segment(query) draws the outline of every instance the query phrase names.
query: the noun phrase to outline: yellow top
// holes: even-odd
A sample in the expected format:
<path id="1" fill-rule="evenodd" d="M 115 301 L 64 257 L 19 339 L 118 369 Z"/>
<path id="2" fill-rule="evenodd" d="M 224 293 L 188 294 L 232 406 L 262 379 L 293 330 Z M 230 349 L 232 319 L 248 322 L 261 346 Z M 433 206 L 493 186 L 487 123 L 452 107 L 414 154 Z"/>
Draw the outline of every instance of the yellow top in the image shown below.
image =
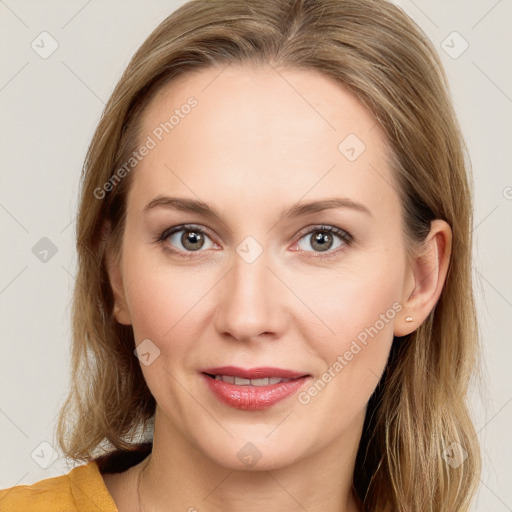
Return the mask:
<path id="1" fill-rule="evenodd" d="M 0 512 L 118 512 L 116 505 L 106 486 L 96 461 L 92 460 L 88 464 L 75 467 L 67 474 L 56 477 L 41 480 L 31 485 L 20 485 L 0 490 Z"/>

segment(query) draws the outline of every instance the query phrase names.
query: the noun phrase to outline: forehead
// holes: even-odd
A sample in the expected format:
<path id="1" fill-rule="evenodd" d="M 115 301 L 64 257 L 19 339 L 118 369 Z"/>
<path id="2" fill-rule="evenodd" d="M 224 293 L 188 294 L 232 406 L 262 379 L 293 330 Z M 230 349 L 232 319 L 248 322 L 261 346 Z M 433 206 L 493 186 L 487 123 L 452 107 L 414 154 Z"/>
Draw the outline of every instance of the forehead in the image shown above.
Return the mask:
<path id="1" fill-rule="evenodd" d="M 210 199 L 214 190 L 220 201 L 224 193 L 234 200 L 233 192 L 237 191 L 240 201 L 258 201 L 258 194 L 277 195 L 294 203 L 305 195 L 333 196 L 333 191 L 345 196 L 358 195 L 360 200 L 397 198 L 386 159 L 387 147 L 385 135 L 369 110 L 364 107 L 354 94 L 333 79 L 313 70 L 275 68 L 271 65 L 232 65 L 221 67 L 211 67 L 187 73 L 160 89 L 144 111 L 138 140 L 141 144 L 151 138 L 153 147 L 137 166 L 134 189 L 155 195 L 165 188 Z"/>
<path id="2" fill-rule="evenodd" d="M 283 144 L 285 137 L 316 142 L 319 137 L 324 138 L 327 144 L 334 142 L 349 128 L 361 139 L 371 142 L 380 135 L 378 125 L 371 112 L 365 108 L 355 95 L 340 83 L 316 70 L 289 68 L 276 68 L 270 65 L 232 64 L 223 67 L 215 66 L 186 73 L 160 89 L 145 110 L 143 117 L 143 132 L 148 133 L 154 130 L 162 121 L 169 120 L 174 111 L 189 110 L 185 105 L 193 97 L 198 103 L 187 116 L 193 121 L 182 123 L 183 115 L 173 121 L 182 125 L 179 130 L 176 123 L 172 129 L 175 140 L 189 139 L 190 131 L 201 129 L 200 136 L 236 136 L 245 142 L 244 147 L 266 143 Z M 240 128 L 250 128 L 249 132 L 239 133 Z M 187 124 L 194 124 L 194 130 L 187 130 Z M 276 140 L 275 133 L 283 135 Z M 372 136 L 367 134 L 377 128 Z M 208 143 L 210 137 L 203 140 Z"/>

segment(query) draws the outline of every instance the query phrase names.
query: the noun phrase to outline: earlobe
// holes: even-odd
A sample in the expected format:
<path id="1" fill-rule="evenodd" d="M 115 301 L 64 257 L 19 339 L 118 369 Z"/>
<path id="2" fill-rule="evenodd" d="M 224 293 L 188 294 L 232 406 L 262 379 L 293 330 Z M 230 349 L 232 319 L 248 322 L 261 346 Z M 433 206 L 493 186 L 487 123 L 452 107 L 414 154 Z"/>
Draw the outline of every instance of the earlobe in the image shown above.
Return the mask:
<path id="1" fill-rule="evenodd" d="M 105 221 L 101 231 L 102 241 L 106 243 L 105 258 L 106 268 L 110 284 L 114 299 L 114 304 L 112 314 L 118 323 L 125 325 L 131 325 L 131 320 L 126 301 L 120 264 L 121 259 L 112 246 L 110 238 L 111 234 L 111 230 L 110 221 Z"/>
<path id="2" fill-rule="evenodd" d="M 435 306 L 441 294 L 448 271 L 451 253 L 452 241 L 452 232 L 448 223 L 440 218 L 431 222 L 430 232 L 423 246 L 423 250 L 414 259 L 410 264 L 407 278 L 403 288 L 402 301 L 403 308 L 401 317 L 396 319 L 394 332 L 394 336 L 404 336 L 414 331 L 423 323 Z"/>
<path id="3" fill-rule="evenodd" d="M 116 299 L 114 304 L 113 313 L 112 313 L 117 322 L 124 325 L 131 325 L 131 321 L 127 310 L 125 307 L 120 307 L 118 300 Z"/>

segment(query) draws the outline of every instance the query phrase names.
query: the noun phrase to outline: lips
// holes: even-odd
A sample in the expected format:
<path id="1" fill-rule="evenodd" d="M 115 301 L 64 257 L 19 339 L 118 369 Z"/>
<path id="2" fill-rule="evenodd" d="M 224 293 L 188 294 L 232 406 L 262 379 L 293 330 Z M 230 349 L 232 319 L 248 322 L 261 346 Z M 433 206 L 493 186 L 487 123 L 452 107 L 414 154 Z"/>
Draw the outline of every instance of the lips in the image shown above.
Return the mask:
<path id="1" fill-rule="evenodd" d="M 204 380 L 208 387 L 215 397 L 225 404 L 238 409 L 253 410 L 265 409 L 290 396 L 299 390 L 310 376 L 309 374 L 286 369 L 266 367 L 247 369 L 229 366 L 204 369 L 201 372 Z"/>
<path id="2" fill-rule="evenodd" d="M 201 370 L 201 372 L 213 376 L 218 375 L 236 377 L 249 380 L 256 379 L 270 378 L 293 379 L 303 377 L 308 375 L 307 372 L 301 372 L 285 369 L 270 367 L 260 367 L 247 369 L 231 366 L 225 366 L 221 367 L 209 368 Z"/>
<path id="3" fill-rule="evenodd" d="M 247 379 L 245 378 L 226 375 L 208 375 L 218 380 L 223 382 L 240 386 L 264 386 L 276 384 L 283 382 L 288 382 L 293 379 L 274 377 L 270 377 L 254 379 Z"/>

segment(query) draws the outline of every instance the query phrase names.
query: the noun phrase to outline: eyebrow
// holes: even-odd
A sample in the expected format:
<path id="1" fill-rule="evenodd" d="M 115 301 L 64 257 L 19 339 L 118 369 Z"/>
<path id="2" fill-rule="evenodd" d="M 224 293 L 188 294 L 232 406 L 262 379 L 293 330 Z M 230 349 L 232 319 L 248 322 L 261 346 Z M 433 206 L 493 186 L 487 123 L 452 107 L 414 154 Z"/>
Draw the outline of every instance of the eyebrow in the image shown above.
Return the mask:
<path id="1" fill-rule="evenodd" d="M 364 205 L 347 198 L 332 198 L 328 199 L 297 203 L 286 209 L 281 214 L 280 221 L 290 218 L 298 217 L 330 209 L 341 208 L 349 208 L 366 214 L 373 218 L 373 216 L 369 209 Z M 200 200 L 159 195 L 151 201 L 144 207 L 143 212 L 147 212 L 158 207 L 198 214 L 211 219 L 222 220 L 222 216 L 215 208 Z"/>

